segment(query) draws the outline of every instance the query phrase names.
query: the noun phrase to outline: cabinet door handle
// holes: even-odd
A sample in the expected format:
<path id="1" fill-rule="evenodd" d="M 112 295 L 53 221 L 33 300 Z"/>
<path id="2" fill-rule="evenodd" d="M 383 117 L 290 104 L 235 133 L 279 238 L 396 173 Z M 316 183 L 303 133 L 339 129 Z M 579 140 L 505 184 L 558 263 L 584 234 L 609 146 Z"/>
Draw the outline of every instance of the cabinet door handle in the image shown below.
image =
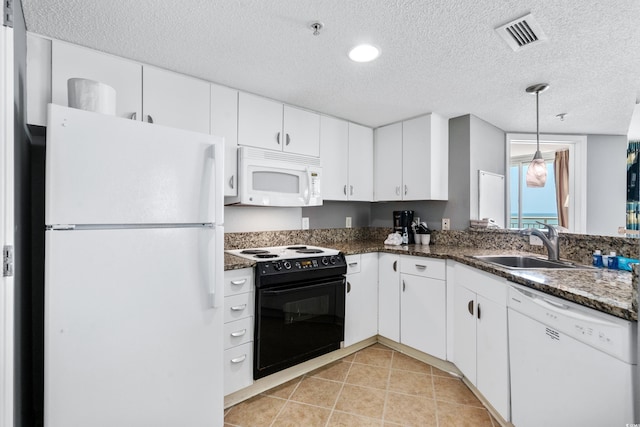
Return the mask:
<path id="1" fill-rule="evenodd" d="M 427 266 L 425 265 L 415 264 L 416 268 L 420 270 L 423 270 L 427 268 Z"/>
<path id="2" fill-rule="evenodd" d="M 407 195 L 408 189 L 407 185 L 404 185 L 404 195 Z"/>
<path id="3" fill-rule="evenodd" d="M 477 305 L 477 318 L 480 319 L 481 317 L 481 307 L 479 303 Z"/>
<path id="4" fill-rule="evenodd" d="M 280 137 L 281 133 L 279 132 L 277 132 L 276 138 L 277 144 L 280 144 Z"/>
<path id="5" fill-rule="evenodd" d="M 245 354 L 241 356 L 236 358 L 231 359 L 231 363 L 233 363 L 235 364 L 243 362 L 245 360 L 246 360 L 247 355 Z"/>
<path id="6" fill-rule="evenodd" d="M 246 283 L 247 279 L 242 279 L 240 280 L 232 280 L 231 283 L 233 285 L 242 285 Z"/>
<path id="7" fill-rule="evenodd" d="M 396 189 L 395 193 L 396 191 L 396 195 L 400 195 L 400 187 L 398 186 L 396 186 L 395 191 Z"/>
<path id="8" fill-rule="evenodd" d="M 354 262 L 347 264 L 351 267 L 359 265 L 358 264 L 358 262 Z"/>
<path id="9" fill-rule="evenodd" d="M 232 332 L 230 335 L 233 337 L 240 337 L 246 334 L 246 329 L 244 329 L 240 331 Z"/>
<path id="10" fill-rule="evenodd" d="M 354 189 L 353 185 L 350 185 L 350 195 L 353 195 L 354 191 Z"/>
<path id="11" fill-rule="evenodd" d="M 248 304 L 241 304 L 243 305 L 239 305 L 230 307 L 231 310 L 234 311 L 241 311 L 245 309 L 247 305 Z"/>
<path id="12" fill-rule="evenodd" d="M 286 145 L 287 147 L 290 143 L 290 136 L 287 132 L 286 136 L 285 141 L 286 139 Z"/>
<path id="13" fill-rule="evenodd" d="M 151 115 L 147 115 L 147 122 L 153 124 L 154 122 L 154 121 Z"/>
<path id="14" fill-rule="evenodd" d="M 394 272 L 397 272 L 397 261 L 398 263 L 397 259 L 395 262 L 394 260 L 393 267 Z"/>
<path id="15" fill-rule="evenodd" d="M 473 300 L 470 300 L 468 304 L 468 309 L 469 313 L 473 316 L 474 314 L 474 310 L 473 306 L 474 304 Z"/>
<path id="16" fill-rule="evenodd" d="M 230 188 L 233 189 L 234 187 L 234 181 L 235 175 L 233 175 L 230 177 L 229 184 Z"/>
<path id="17" fill-rule="evenodd" d="M 346 194 L 347 196 L 347 186 L 345 183 L 343 191 L 345 196 Z"/>
<path id="18" fill-rule="evenodd" d="M 347 281 L 347 293 L 350 293 L 351 289 L 351 285 L 349 281 Z"/>
<path id="19" fill-rule="evenodd" d="M 402 282 L 402 288 L 403 292 L 404 292 L 406 288 L 406 284 L 404 280 Z"/>
<path id="20" fill-rule="evenodd" d="M 131 120 L 137 120 L 137 113 L 135 112 L 133 112 L 130 117 Z"/>

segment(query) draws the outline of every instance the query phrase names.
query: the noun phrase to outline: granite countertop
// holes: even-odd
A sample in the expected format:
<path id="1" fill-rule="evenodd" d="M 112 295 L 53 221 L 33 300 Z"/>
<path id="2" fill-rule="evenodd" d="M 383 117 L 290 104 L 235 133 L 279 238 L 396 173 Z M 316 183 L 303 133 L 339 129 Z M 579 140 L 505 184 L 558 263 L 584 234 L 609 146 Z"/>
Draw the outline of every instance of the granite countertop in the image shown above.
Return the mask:
<path id="1" fill-rule="evenodd" d="M 632 272 L 602 269 L 570 270 L 511 270 L 483 262 L 470 257 L 476 255 L 499 255 L 528 254 L 523 251 L 467 248 L 445 245 L 419 245 L 397 246 L 384 245 L 377 241 L 345 241 L 329 245 L 347 255 L 375 252 L 383 252 L 454 260 L 507 279 L 512 282 L 520 284 L 627 320 L 638 321 L 637 294 L 633 293 Z M 253 261 L 225 253 L 225 270 L 245 268 L 255 265 Z"/>

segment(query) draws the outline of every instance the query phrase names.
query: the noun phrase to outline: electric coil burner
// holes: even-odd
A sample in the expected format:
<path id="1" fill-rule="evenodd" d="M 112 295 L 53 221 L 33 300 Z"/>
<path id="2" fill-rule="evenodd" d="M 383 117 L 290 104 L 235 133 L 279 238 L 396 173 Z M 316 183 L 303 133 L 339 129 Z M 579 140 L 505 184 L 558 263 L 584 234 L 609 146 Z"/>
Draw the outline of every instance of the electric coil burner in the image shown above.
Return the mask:
<path id="1" fill-rule="evenodd" d="M 345 276 L 347 267 L 344 255 L 337 250 L 305 245 L 298 245 L 244 250 L 232 250 L 228 253 L 257 261 L 255 268 L 256 302 L 254 346 L 254 379 L 258 379 L 316 357 L 341 348 L 344 338 L 345 294 Z M 264 261 L 263 256 L 274 256 Z"/>

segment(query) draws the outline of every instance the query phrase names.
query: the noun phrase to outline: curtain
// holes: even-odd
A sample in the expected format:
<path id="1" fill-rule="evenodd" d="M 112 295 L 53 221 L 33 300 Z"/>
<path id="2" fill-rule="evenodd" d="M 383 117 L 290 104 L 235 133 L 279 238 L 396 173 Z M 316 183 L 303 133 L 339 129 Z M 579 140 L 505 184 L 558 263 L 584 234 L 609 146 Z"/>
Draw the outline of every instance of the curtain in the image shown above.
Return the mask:
<path id="1" fill-rule="evenodd" d="M 640 141 L 629 141 L 627 152 L 627 213 L 626 230 L 640 230 L 640 145 Z M 638 234 L 628 234 L 628 236 L 633 236 L 638 237 Z"/>
<path id="2" fill-rule="evenodd" d="M 558 215 L 558 224 L 562 227 L 569 229 L 569 218 L 568 214 L 569 198 L 569 149 L 564 149 L 555 152 L 554 167 L 557 209 Z"/>

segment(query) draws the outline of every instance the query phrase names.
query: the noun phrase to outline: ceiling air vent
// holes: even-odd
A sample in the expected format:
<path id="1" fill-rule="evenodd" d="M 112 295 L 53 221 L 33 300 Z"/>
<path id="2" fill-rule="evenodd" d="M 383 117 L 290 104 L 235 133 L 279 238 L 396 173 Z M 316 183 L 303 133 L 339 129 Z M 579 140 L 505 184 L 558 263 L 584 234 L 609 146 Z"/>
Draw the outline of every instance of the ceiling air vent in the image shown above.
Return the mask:
<path id="1" fill-rule="evenodd" d="M 540 26 L 531 13 L 524 16 L 508 23 L 495 29 L 498 33 L 514 51 L 518 51 L 527 46 L 535 44 L 546 39 L 546 37 Z"/>

